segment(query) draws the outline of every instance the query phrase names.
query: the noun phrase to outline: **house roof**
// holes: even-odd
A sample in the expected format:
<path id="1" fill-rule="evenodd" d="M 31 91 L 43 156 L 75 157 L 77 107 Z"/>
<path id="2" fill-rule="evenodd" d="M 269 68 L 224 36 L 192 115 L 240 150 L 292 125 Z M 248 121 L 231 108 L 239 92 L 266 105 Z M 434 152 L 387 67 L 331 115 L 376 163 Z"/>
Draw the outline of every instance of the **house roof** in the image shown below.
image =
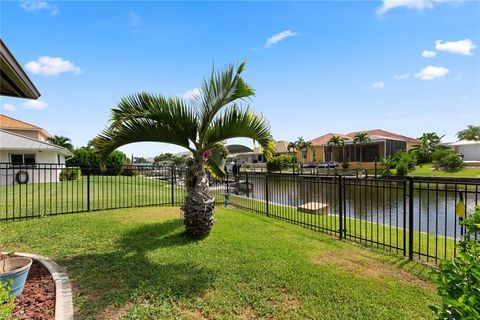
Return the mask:
<path id="1" fill-rule="evenodd" d="M 472 145 L 480 145 L 480 141 L 462 140 L 455 142 L 447 144 L 451 146 L 455 146 Z"/>
<path id="2" fill-rule="evenodd" d="M 21 151 L 33 150 L 48 151 L 56 151 L 66 156 L 71 156 L 72 154 L 70 151 L 64 148 L 45 142 L 14 133 L 0 129 L 0 150 Z"/>
<path id="3" fill-rule="evenodd" d="M 338 133 L 328 133 L 321 136 L 311 140 L 310 141 L 313 145 L 318 146 L 324 145 L 327 144 L 330 139 L 334 136 L 338 136 L 346 140 L 350 139 L 351 138 L 347 135 Z"/>
<path id="4" fill-rule="evenodd" d="M 43 129 L 39 127 L 29 123 L 4 115 L 0 114 L 0 129 L 6 129 L 4 130 L 13 129 L 26 130 L 41 131 L 44 135 L 49 136 L 49 134 Z"/>
<path id="5" fill-rule="evenodd" d="M 407 142 L 413 142 L 418 140 L 408 137 L 380 129 L 375 129 L 373 130 L 368 130 L 351 132 L 346 134 L 336 133 L 328 133 L 314 139 L 310 140 L 314 146 L 319 146 L 326 145 L 330 139 L 334 136 L 338 136 L 346 140 L 352 140 L 356 134 L 361 133 L 367 133 L 369 137 L 377 139 L 390 139 L 399 140 Z"/>
<path id="6" fill-rule="evenodd" d="M 347 134 L 349 137 L 353 139 L 356 134 L 361 133 L 366 133 L 370 136 L 380 136 L 392 139 L 401 140 L 408 142 L 412 142 L 417 141 L 417 139 L 391 132 L 380 129 L 372 129 L 374 130 L 369 130 L 352 132 Z"/>
<path id="7" fill-rule="evenodd" d="M 287 153 L 289 152 L 288 147 L 289 142 L 288 141 L 280 140 L 281 141 L 276 141 L 274 142 L 275 146 L 275 152 L 276 154 Z M 244 154 L 262 154 L 263 152 L 263 148 L 259 146 L 259 147 L 254 148 L 252 152 L 241 153 Z"/>
<path id="8" fill-rule="evenodd" d="M 37 89 L 26 74 L 18 62 L 1 39 L 0 40 L 0 95 L 9 96 L 32 99 L 36 99 L 41 95 Z"/>

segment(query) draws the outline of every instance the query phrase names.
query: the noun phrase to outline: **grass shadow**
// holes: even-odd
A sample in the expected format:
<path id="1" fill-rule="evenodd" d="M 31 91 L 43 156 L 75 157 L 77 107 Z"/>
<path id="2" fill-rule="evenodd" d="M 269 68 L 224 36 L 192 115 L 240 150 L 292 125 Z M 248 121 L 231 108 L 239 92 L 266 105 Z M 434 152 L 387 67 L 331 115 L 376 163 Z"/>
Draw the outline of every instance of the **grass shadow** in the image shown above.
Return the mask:
<path id="1" fill-rule="evenodd" d="M 163 223 L 146 224 L 131 230 L 123 235 L 116 244 L 112 251 L 104 253 L 93 253 L 73 256 L 63 260 L 59 260 L 60 265 L 65 266 L 74 284 L 76 314 L 78 318 L 91 318 L 107 307 L 112 305 L 120 307 L 125 305 L 137 298 L 145 300 L 155 298 L 176 299 L 193 297 L 211 286 L 214 279 L 214 272 L 196 263 L 152 261 L 149 256 L 151 252 L 159 249 L 185 245 L 194 242 L 186 236 L 183 230 L 181 220 L 170 220 Z"/>

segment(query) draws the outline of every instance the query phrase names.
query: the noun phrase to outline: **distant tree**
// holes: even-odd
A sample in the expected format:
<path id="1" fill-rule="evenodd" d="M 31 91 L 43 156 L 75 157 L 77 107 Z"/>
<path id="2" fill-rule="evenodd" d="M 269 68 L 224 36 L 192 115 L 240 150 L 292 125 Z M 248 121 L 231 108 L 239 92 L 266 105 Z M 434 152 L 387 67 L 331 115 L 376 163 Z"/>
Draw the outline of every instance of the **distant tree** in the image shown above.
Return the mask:
<path id="1" fill-rule="evenodd" d="M 67 165 L 71 167 L 80 167 L 83 175 L 90 174 L 101 174 L 116 175 L 120 173 L 124 164 L 126 163 L 126 155 L 122 152 L 118 150 L 114 151 L 106 158 L 103 170 L 100 165 L 99 157 L 93 153 L 93 150 L 86 147 L 82 147 L 72 150 L 73 156 L 66 160 Z"/>
<path id="2" fill-rule="evenodd" d="M 143 163 L 147 163 L 147 160 L 143 157 L 134 157 L 134 163 L 139 163 L 139 164 Z"/>
<path id="3" fill-rule="evenodd" d="M 428 133 L 423 133 L 421 137 L 417 138 L 420 140 L 420 144 L 414 145 L 411 151 L 416 153 L 418 163 L 430 163 L 432 160 L 432 154 L 437 150 L 443 148 L 441 144 L 441 139 L 445 136 L 440 136 L 434 132 Z"/>
<path id="4" fill-rule="evenodd" d="M 295 145 L 295 149 L 300 151 L 303 153 L 304 151 L 308 152 L 308 150 L 313 150 L 314 148 L 314 147 L 311 141 L 305 141 L 303 137 L 299 137 L 296 142 L 291 143 L 293 147 L 293 145 Z M 302 155 L 302 162 L 306 161 L 305 160 L 305 159 Z M 315 159 L 314 160 L 315 162 Z"/>
<path id="5" fill-rule="evenodd" d="M 467 128 L 457 133 L 457 137 L 459 140 L 476 141 L 480 141 L 480 126 L 468 125 Z"/>
<path id="6" fill-rule="evenodd" d="M 295 152 L 295 151 L 297 148 L 297 146 L 295 142 L 289 142 L 288 146 L 287 144 L 287 149 L 290 153 Z"/>
<path id="7" fill-rule="evenodd" d="M 154 157 L 154 162 L 156 163 L 166 161 L 174 161 L 175 156 L 171 153 L 164 153 L 159 155 L 158 155 Z"/>
<path id="8" fill-rule="evenodd" d="M 344 149 L 345 144 L 345 140 L 339 136 L 335 136 L 335 135 L 331 137 L 327 143 L 331 148 L 331 161 L 335 161 L 334 156 L 334 148 L 338 146 L 343 146 L 343 157 L 344 159 L 345 151 L 345 147 Z"/>
<path id="9" fill-rule="evenodd" d="M 363 162 L 363 145 L 364 145 L 370 142 L 370 138 L 368 137 L 368 133 L 362 132 L 364 133 L 358 133 L 354 136 L 353 143 L 356 147 L 357 144 L 360 145 L 360 162 Z"/>
<path id="10" fill-rule="evenodd" d="M 47 142 L 64 148 L 71 151 L 75 148 L 71 142 L 71 139 L 67 137 L 58 135 L 55 135 L 47 138 Z"/>

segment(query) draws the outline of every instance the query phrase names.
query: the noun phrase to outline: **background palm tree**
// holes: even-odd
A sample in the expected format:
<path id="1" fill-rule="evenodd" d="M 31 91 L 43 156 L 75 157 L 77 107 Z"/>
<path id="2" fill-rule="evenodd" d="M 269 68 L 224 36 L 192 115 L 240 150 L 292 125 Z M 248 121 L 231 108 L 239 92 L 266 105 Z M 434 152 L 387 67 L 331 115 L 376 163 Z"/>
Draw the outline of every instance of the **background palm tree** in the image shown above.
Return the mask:
<path id="1" fill-rule="evenodd" d="M 432 160 L 432 156 L 433 152 L 441 148 L 445 148 L 441 144 L 441 139 L 445 136 L 440 136 L 434 132 L 424 133 L 417 139 L 420 140 L 420 144 L 413 145 L 410 151 L 415 153 L 417 157 L 418 163 L 430 163 Z"/>
<path id="2" fill-rule="evenodd" d="M 480 141 L 480 126 L 468 125 L 467 128 L 457 133 L 457 138 L 460 140 L 476 141 Z"/>
<path id="3" fill-rule="evenodd" d="M 328 146 L 333 146 L 333 148 L 331 150 L 331 161 L 335 161 L 334 156 L 334 148 L 338 146 L 343 146 L 343 157 L 344 159 L 345 150 L 344 148 L 345 144 L 345 140 L 339 136 L 335 136 L 335 135 L 331 137 L 328 142 L 327 141 Z"/>
<path id="4" fill-rule="evenodd" d="M 274 152 L 274 144 L 267 119 L 253 112 L 248 106 L 239 106 L 238 101 L 254 95 L 254 90 L 240 77 L 246 63 L 242 63 L 236 67 L 232 65 L 220 71 L 213 70 L 211 76 L 201 85 L 201 95 L 187 101 L 181 98 L 141 93 L 122 98 L 116 108 L 112 110 L 111 125 L 95 138 L 94 145 L 96 152 L 103 158 L 117 148 L 126 144 L 144 141 L 153 141 L 178 145 L 190 151 L 192 155 L 187 162 L 185 203 L 182 207 L 186 232 L 190 237 L 198 239 L 208 236 L 214 223 L 213 213 L 215 200 L 210 191 L 206 171 L 218 177 L 224 177 L 224 162 L 228 152 L 224 145 L 224 140 L 240 137 L 250 138 L 257 141 L 262 146 L 264 155 L 269 160 Z"/>
<path id="5" fill-rule="evenodd" d="M 360 145 L 360 155 L 359 160 L 360 163 L 363 162 L 363 152 L 362 154 L 363 145 L 364 145 L 370 142 L 370 138 L 368 137 L 368 133 L 364 133 L 358 133 L 354 136 L 353 143 L 356 147 L 357 144 Z"/>
<path id="6" fill-rule="evenodd" d="M 306 140 L 302 137 L 298 137 L 297 141 L 296 141 L 293 143 L 296 147 L 296 149 L 301 151 L 302 153 L 302 162 L 305 162 L 307 156 L 303 157 L 303 151 L 305 151 L 307 155 L 309 149 L 310 150 L 314 150 L 314 147 L 311 141 L 304 141 Z"/>
<path id="7" fill-rule="evenodd" d="M 71 139 L 67 137 L 58 135 L 54 135 L 47 138 L 47 142 L 64 148 L 68 150 L 72 151 L 74 147 L 72 143 L 71 144 Z"/>

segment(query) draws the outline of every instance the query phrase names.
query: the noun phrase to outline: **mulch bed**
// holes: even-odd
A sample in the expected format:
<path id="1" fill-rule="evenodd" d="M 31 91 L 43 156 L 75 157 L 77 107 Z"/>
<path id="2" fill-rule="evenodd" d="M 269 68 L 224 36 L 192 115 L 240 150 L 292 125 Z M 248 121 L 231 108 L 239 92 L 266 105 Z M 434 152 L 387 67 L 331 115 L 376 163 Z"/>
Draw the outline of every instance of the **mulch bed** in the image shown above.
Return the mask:
<path id="1" fill-rule="evenodd" d="M 41 263 L 34 260 L 31 267 L 24 289 L 21 295 L 16 298 L 15 303 L 15 307 L 13 313 L 13 319 L 28 319 L 49 320 L 55 318 L 55 287 L 53 279 L 49 272 Z M 0 255 L 0 261 L 8 257 L 4 255 Z"/>

